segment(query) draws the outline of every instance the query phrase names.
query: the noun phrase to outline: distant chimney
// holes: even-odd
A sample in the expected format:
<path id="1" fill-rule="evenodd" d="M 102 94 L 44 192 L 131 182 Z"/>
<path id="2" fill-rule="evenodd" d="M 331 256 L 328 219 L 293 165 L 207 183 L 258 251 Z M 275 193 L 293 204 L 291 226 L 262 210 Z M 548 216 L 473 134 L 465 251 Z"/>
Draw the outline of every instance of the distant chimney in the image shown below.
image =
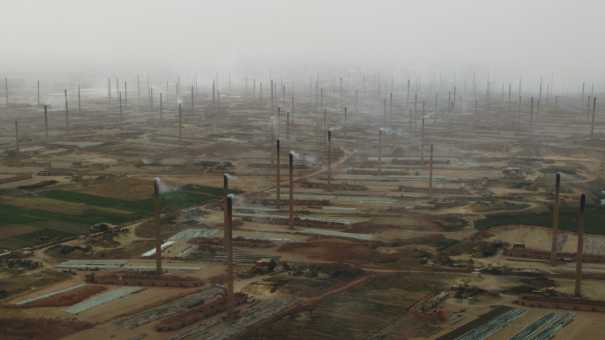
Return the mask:
<path id="1" fill-rule="evenodd" d="M 44 123 L 45 135 L 45 139 L 48 140 L 48 105 L 44 105 Z"/>
<path id="2" fill-rule="evenodd" d="M 552 226 L 552 239 L 551 254 L 550 258 L 551 266 L 555 266 L 557 261 L 557 250 L 558 236 L 559 218 L 560 196 L 560 174 L 556 172 L 555 187 L 555 195 L 553 207 Z"/>
<path id="3" fill-rule="evenodd" d="M 234 280 L 233 258 L 232 237 L 232 217 L 233 195 L 227 195 L 225 200 L 224 223 L 224 239 L 227 262 L 227 286 L 226 297 L 228 316 L 232 316 L 233 312 Z"/>
<path id="4" fill-rule="evenodd" d="M 327 179 L 328 185 L 328 191 L 332 191 L 331 178 L 332 180 L 332 131 L 328 129 L 327 135 L 328 141 L 328 181 Z"/>
<path id="5" fill-rule="evenodd" d="M 162 251 L 161 247 L 162 243 L 161 236 L 161 220 L 160 185 L 160 179 L 155 177 L 154 182 L 154 217 L 156 226 L 155 231 L 155 246 L 156 250 L 155 254 L 156 260 L 156 272 L 158 275 L 162 274 L 162 264 L 161 260 L 162 256 Z"/>
<path id="6" fill-rule="evenodd" d="M 15 139 L 16 145 L 15 147 L 16 157 L 19 157 L 20 150 L 19 139 L 19 129 L 18 122 L 19 121 L 15 120 Z"/>
<path id="7" fill-rule="evenodd" d="M 430 144 L 429 166 L 429 192 L 430 196 L 432 194 L 433 184 L 433 157 L 434 149 L 433 144 Z"/>
<path id="8" fill-rule="evenodd" d="M 576 271 L 575 294 L 576 297 L 582 297 L 581 291 L 582 271 L 583 254 L 584 242 L 584 215 L 586 202 L 586 198 L 585 194 L 582 194 L 580 200 L 580 206 L 578 211 L 577 220 L 577 242 L 576 265 Z"/>
<path id="9" fill-rule="evenodd" d="M 81 88 L 80 84 L 78 84 L 77 91 L 78 107 L 78 113 L 81 113 Z"/>
<path id="10" fill-rule="evenodd" d="M 278 138 L 276 141 L 276 200 L 276 204 L 279 209 L 280 205 L 280 185 L 281 181 L 280 174 L 280 166 L 281 168 L 280 159 L 280 141 Z"/>
<path id="11" fill-rule="evenodd" d="M 68 132 L 69 130 L 70 125 L 69 120 L 69 115 L 68 98 L 67 89 L 64 90 L 65 104 L 65 127 Z"/>
<path id="12" fill-rule="evenodd" d="M 594 137 L 594 131 L 596 115 L 597 98 L 596 95 L 593 99 L 592 112 L 592 117 L 590 134 L 590 138 L 593 139 Z"/>
<path id="13" fill-rule="evenodd" d="M 290 152 L 289 155 L 289 226 L 291 229 L 294 225 L 294 200 L 293 196 L 294 190 L 293 169 L 294 165 L 294 156 L 293 152 Z"/>
<path id="14" fill-rule="evenodd" d="M 180 102 L 178 105 L 178 136 L 179 142 L 182 141 L 182 105 Z"/>

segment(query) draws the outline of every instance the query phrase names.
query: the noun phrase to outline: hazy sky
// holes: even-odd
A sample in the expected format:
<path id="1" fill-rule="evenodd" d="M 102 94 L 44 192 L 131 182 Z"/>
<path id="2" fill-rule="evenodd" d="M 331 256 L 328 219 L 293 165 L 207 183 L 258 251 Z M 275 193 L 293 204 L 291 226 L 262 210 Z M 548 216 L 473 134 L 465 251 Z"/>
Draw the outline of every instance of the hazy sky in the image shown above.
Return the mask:
<path id="1" fill-rule="evenodd" d="M 533 77 L 541 74 L 558 78 L 596 79 L 605 75 L 605 2 L 597 0 L 398 0 L 214 0 L 0 0 L 0 73 L 55 71 L 122 72 L 127 69 L 136 72 L 166 71 L 211 73 L 215 70 L 250 70 L 279 72 L 286 68 L 299 70 L 319 65 L 391 70 L 414 70 L 420 72 L 458 72 L 472 69 L 499 77 Z"/>

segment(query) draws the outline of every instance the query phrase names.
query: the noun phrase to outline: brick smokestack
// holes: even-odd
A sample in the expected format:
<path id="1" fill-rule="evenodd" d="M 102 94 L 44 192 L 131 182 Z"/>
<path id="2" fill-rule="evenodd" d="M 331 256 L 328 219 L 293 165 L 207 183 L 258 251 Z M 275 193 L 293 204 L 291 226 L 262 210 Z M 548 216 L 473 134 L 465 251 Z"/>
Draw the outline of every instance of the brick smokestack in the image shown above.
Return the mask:
<path id="1" fill-rule="evenodd" d="M 428 182 L 429 195 L 433 194 L 432 193 L 433 185 L 433 158 L 434 148 L 433 144 L 430 144 L 429 164 L 429 184 Z"/>
<path id="2" fill-rule="evenodd" d="M 192 113 L 196 112 L 195 111 L 195 89 L 193 85 L 191 88 L 191 101 Z"/>
<path id="3" fill-rule="evenodd" d="M 278 138 L 276 141 L 276 198 L 277 204 L 276 202 L 278 209 L 280 206 L 280 185 L 281 181 L 280 170 L 280 141 Z"/>
<path id="4" fill-rule="evenodd" d="M 385 97 L 383 100 L 383 125 L 386 126 L 387 124 L 387 100 Z"/>
<path id="5" fill-rule="evenodd" d="M 551 266 L 555 266 L 557 261 L 557 250 L 558 232 L 559 224 L 560 190 L 560 174 L 558 173 L 556 174 L 555 189 L 555 195 L 553 207 L 552 226 L 552 239 L 551 254 L 550 258 Z"/>
<path id="6" fill-rule="evenodd" d="M 424 167 L 425 162 L 424 159 L 424 137 L 425 119 L 423 115 L 421 122 L 421 142 L 420 149 L 421 163 Z"/>
<path id="7" fill-rule="evenodd" d="M 533 134 L 534 116 L 534 99 L 533 95 L 530 99 L 530 130 Z"/>
<path id="8" fill-rule="evenodd" d="M 379 138 L 378 161 L 378 174 L 381 175 L 382 175 L 382 146 L 383 132 L 383 128 L 379 129 Z"/>
<path id="9" fill-rule="evenodd" d="M 81 113 L 81 87 L 79 83 L 77 89 L 78 109 L 78 113 Z"/>
<path id="10" fill-rule="evenodd" d="M 154 182 L 154 217 L 156 226 L 155 231 L 155 246 L 156 250 L 155 254 L 156 260 L 156 272 L 158 275 L 162 274 L 162 261 L 161 263 L 162 251 L 161 246 L 162 242 L 160 234 L 161 222 L 161 217 L 160 194 L 160 179 L 155 177 Z"/>
<path id="11" fill-rule="evenodd" d="M 48 105 L 44 105 L 44 121 L 45 135 L 45 139 L 48 140 Z"/>
<path id="12" fill-rule="evenodd" d="M 16 144 L 15 149 L 17 159 L 19 156 L 20 151 L 19 138 L 19 127 L 18 122 L 19 121 L 15 120 L 15 140 Z"/>
<path id="13" fill-rule="evenodd" d="M 232 316 L 233 312 L 234 279 L 233 260 L 232 235 L 232 217 L 233 195 L 226 195 L 224 214 L 224 242 L 227 261 L 227 282 L 226 297 L 228 316 Z"/>
<path id="14" fill-rule="evenodd" d="M 327 133 L 328 139 L 328 191 L 332 191 L 331 181 L 332 177 L 332 132 L 329 128 Z"/>
<path id="15" fill-rule="evenodd" d="M 293 199 L 294 191 L 293 169 L 294 165 L 294 153 L 291 151 L 289 154 L 289 226 L 291 229 L 294 225 L 294 197 Z"/>
<path id="16" fill-rule="evenodd" d="M 289 143 L 290 140 L 290 112 L 286 112 L 286 138 Z"/>
<path id="17" fill-rule="evenodd" d="M 229 175 L 226 173 L 224 173 L 223 178 L 223 187 L 225 195 L 227 195 L 229 191 Z"/>
<path id="18" fill-rule="evenodd" d="M 4 82 L 5 88 L 5 104 L 8 108 L 9 103 L 9 99 L 8 84 L 8 80 L 5 76 Z"/>
<path id="19" fill-rule="evenodd" d="M 159 98 L 159 116 L 161 122 L 163 118 L 163 93 L 160 93 Z"/>
<path id="20" fill-rule="evenodd" d="M 69 119 L 69 111 L 68 100 L 68 96 L 67 89 L 64 90 L 65 104 L 65 127 L 68 132 L 69 132 L 69 126 L 70 128 Z"/>
<path id="21" fill-rule="evenodd" d="M 594 131 L 596 115 L 597 97 L 595 97 L 597 96 L 593 97 L 592 114 L 591 127 L 590 134 L 590 138 L 593 139 L 594 135 Z"/>
<path id="22" fill-rule="evenodd" d="M 120 120 L 120 128 L 122 128 L 123 118 L 123 114 L 122 97 L 122 93 L 120 90 L 118 93 L 119 108 Z"/>
<path id="23" fill-rule="evenodd" d="M 180 143 L 182 140 L 182 105 L 180 102 L 178 105 L 178 137 Z"/>
<path id="24" fill-rule="evenodd" d="M 584 214 L 586 202 L 586 197 L 583 193 L 580 198 L 580 205 L 577 217 L 577 243 L 576 266 L 575 297 L 581 297 L 582 266 L 583 259 L 584 237 Z"/>

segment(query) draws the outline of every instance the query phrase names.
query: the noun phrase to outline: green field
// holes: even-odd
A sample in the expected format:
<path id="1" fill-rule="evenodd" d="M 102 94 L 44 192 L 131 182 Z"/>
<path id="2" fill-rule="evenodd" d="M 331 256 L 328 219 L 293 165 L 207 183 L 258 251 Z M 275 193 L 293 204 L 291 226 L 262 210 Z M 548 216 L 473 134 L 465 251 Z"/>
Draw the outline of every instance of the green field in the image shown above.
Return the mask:
<path id="1" fill-rule="evenodd" d="M 153 199 L 134 201 L 129 201 L 113 198 L 97 196 L 74 191 L 54 190 L 40 193 L 36 196 L 58 201 L 85 204 L 86 208 L 78 214 L 70 214 L 45 210 L 43 206 L 35 209 L 19 207 L 10 205 L 10 199 L 0 206 L 0 213 L 3 217 L 0 221 L 0 235 L 3 226 L 33 226 L 36 230 L 30 233 L 6 237 L 0 237 L 0 248 L 18 248 L 77 235 L 88 231 L 90 226 L 99 223 L 121 224 L 148 216 L 153 212 Z M 201 204 L 219 198 L 223 193 L 222 188 L 199 186 L 185 186 L 178 190 L 170 191 L 161 195 L 161 204 L 163 209 L 179 209 Z M 101 208 L 109 208 L 129 212 L 126 214 L 112 213 Z"/>
<path id="2" fill-rule="evenodd" d="M 489 215 L 485 218 L 474 222 L 477 229 L 486 229 L 497 226 L 506 225 L 534 225 L 548 227 L 552 227 L 552 213 L 548 211 L 540 213 L 506 214 Z M 605 234 L 605 208 L 587 208 L 585 212 L 585 232 L 593 234 Z M 575 231 L 576 225 L 577 207 L 565 206 L 560 208 L 560 228 L 564 230 Z"/>

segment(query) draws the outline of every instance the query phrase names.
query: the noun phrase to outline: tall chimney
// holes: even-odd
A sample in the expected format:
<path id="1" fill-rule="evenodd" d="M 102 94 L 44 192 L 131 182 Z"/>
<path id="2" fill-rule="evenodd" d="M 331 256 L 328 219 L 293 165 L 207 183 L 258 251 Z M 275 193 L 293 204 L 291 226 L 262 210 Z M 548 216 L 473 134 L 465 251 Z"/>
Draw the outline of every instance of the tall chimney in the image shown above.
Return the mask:
<path id="1" fill-rule="evenodd" d="M 276 141 L 276 198 L 277 204 L 276 202 L 278 209 L 280 206 L 280 185 L 281 181 L 280 174 L 280 140 L 279 137 Z"/>
<path id="2" fill-rule="evenodd" d="M 530 130 L 533 134 L 534 118 L 534 99 L 533 95 L 530 99 Z"/>
<path id="3" fill-rule="evenodd" d="M 137 73 L 137 99 L 136 103 L 138 107 L 140 104 L 140 97 L 141 93 L 140 88 L 140 77 Z"/>
<path id="4" fill-rule="evenodd" d="M 328 109 L 324 109 L 323 116 L 323 123 L 322 130 L 326 130 L 328 127 L 327 110 Z M 322 132 L 323 134 L 323 131 Z"/>
<path id="5" fill-rule="evenodd" d="M 293 208 L 294 202 L 293 194 L 294 192 L 293 169 L 294 165 L 294 154 L 291 150 L 289 153 L 289 226 L 291 229 L 294 225 L 294 206 Z"/>
<path id="6" fill-rule="evenodd" d="M 559 214 L 560 206 L 560 174 L 556 172 L 555 191 L 555 195 L 553 207 L 552 228 L 552 239 L 551 254 L 550 258 L 551 266 L 555 266 L 557 261 L 557 248 L 558 238 L 559 218 L 560 212 Z"/>
<path id="7" fill-rule="evenodd" d="M 178 136 L 179 142 L 182 141 L 182 105 L 180 102 L 178 105 Z"/>
<path id="8" fill-rule="evenodd" d="M 332 132 L 329 128 L 327 133 L 328 143 L 328 191 L 332 191 L 331 181 L 332 177 Z"/>
<path id="9" fill-rule="evenodd" d="M 355 113 L 359 114 L 360 113 L 359 102 L 359 91 L 357 88 L 355 91 Z"/>
<path id="10" fill-rule="evenodd" d="M 216 103 L 216 84 L 214 80 L 212 82 L 212 104 L 215 109 Z"/>
<path id="11" fill-rule="evenodd" d="M 229 192 L 229 175 L 226 173 L 224 173 L 223 178 L 223 187 L 225 195 L 227 195 Z"/>
<path id="12" fill-rule="evenodd" d="M 382 144 L 383 130 L 381 127 L 379 130 L 379 140 L 378 161 L 378 175 L 382 175 Z"/>
<path id="13" fill-rule="evenodd" d="M 124 81 L 124 103 L 127 107 L 128 103 L 128 88 L 127 83 L 128 85 L 127 81 Z"/>
<path id="14" fill-rule="evenodd" d="M 18 159 L 20 151 L 19 138 L 19 129 L 18 122 L 19 121 L 15 120 L 15 138 L 16 146 L 15 145 L 16 156 Z"/>
<path id="15" fill-rule="evenodd" d="M 227 289 L 226 293 L 227 313 L 228 317 L 232 317 L 233 313 L 234 279 L 233 259 L 232 236 L 232 217 L 233 195 L 229 194 L 225 200 L 224 223 L 224 239 L 227 262 Z"/>
<path id="16" fill-rule="evenodd" d="M 575 294 L 576 297 L 581 297 L 582 266 L 583 259 L 584 237 L 584 215 L 586 200 L 585 194 L 582 194 L 580 200 L 580 206 L 577 217 L 577 243 L 576 266 L 576 271 Z"/>
<path id="17" fill-rule="evenodd" d="M 421 123 L 421 142 L 420 149 L 421 163 L 424 167 L 424 137 L 425 119 L 423 115 Z"/>
<path id="18" fill-rule="evenodd" d="M 290 140 L 290 112 L 287 112 L 286 115 L 286 138 L 289 143 Z"/>
<path id="19" fill-rule="evenodd" d="M 68 98 L 67 89 L 64 90 L 65 104 L 65 127 L 68 132 L 69 130 L 69 125 L 70 127 L 69 120 L 69 115 Z"/>
<path id="20" fill-rule="evenodd" d="M 48 105 L 44 105 L 44 121 L 45 135 L 45 139 L 48 140 Z"/>
<path id="21" fill-rule="evenodd" d="M 274 107 L 274 91 L 275 87 L 274 86 L 274 82 L 272 78 L 270 81 L 270 99 L 271 111 L 273 111 Z"/>
<path id="22" fill-rule="evenodd" d="M 162 242 L 160 234 L 161 222 L 161 217 L 160 194 L 160 179 L 156 177 L 154 180 L 154 217 L 156 226 L 155 231 L 155 246 L 156 250 L 155 254 L 156 262 L 156 274 L 161 275 L 162 273 L 162 264 L 161 260 L 162 256 L 162 250 L 161 248 Z"/>
<path id="23" fill-rule="evenodd" d="M 518 132 L 521 128 L 521 120 L 522 104 L 523 100 L 521 95 L 519 95 L 518 100 L 517 125 L 517 130 Z"/>
<path id="24" fill-rule="evenodd" d="M 163 118 L 163 95 L 164 94 L 160 93 L 159 100 L 159 116 L 161 122 Z"/>
<path id="25" fill-rule="evenodd" d="M 433 144 L 430 144 L 429 164 L 429 195 L 432 195 L 433 181 L 433 155 L 434 149 Z"/>
<path id="26" fill-rule="evenodd" d="M 323 86 L 320 90 L 320 108 L 324 109 L 324 91 Z"/>
<path id="27" fill-rule="evenodd" d="M 191 89 L 191 101 L 192 113 L 196 112 L 195 111 L 195 101 L 194 90 L 194 86 L 192 86 Z"/>
<path id="28" fill-rule="evenodd" d="M 40 82 L 41 81 L 37 80 L 37 84 L 36 97 L 36 104 L 39 105 L 40 105 Z"/>
<path id="29" fill-rule="evenodd" d="M 119 110 L 120 118 L 120 128 L 122 128 L 123 118 L 122 98 L 122 92 L 120 91 L 118 91 Z"/>
<path id="30" fill-rule="evenodd" d="M 593 139 L 594 135 L 595 120 L 596 116 L 597 97 L 596 96 L 594 97 L 593 98 L 592 117 L 590 134 L 590 138 Z"/>
<path id="31" fill-rule="evenodd" d="M 383 125 L 386 126 L 387 126 L 387 99 L 385 98 L 383 98 Z"/>
<path id="32" fill-rule="evenodd" d="M 415 93 L 414 98 L 414 103 L 413 120 L 415 126 L 415 120 L 417 116 L 418 110 L 417 111 L 418 97 L 418 93 Z"/>
<path id="33" fill-rule="evenodd" d="M 7 107 L 9 104 L 9 99 L 8 84 L 8 80 L 5 76 L 4 80 L 5 90 L 5 103 Z"/>
<path id="34" fill-rule="evenodd" d="M 281 135 L 281 108 L 279 105 L 277 108 L 276 119 L 277 137 L 279 138 Z"/>

